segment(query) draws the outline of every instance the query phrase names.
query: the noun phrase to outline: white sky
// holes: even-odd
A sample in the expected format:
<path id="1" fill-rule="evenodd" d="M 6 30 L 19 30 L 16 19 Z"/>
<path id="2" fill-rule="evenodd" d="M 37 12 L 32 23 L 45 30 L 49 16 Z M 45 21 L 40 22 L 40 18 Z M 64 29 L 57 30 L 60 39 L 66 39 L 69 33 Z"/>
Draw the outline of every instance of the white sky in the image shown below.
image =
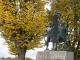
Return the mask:
<path id="1" fill-rule="evenodd" d="M 50 2 L 45 5 L 45 9 L 51 10 L 51 6 L 50 8 L 51 2 Z"/>
<path id="2" fill-rule="evenodd" d="M 1 57 L 5 57 L 5 58 L 10 56 L 11 57 L 10 53 L 9 55 L 8 47 L 5 43 L 5 41 L 0 35 L 0 59 Z"/>

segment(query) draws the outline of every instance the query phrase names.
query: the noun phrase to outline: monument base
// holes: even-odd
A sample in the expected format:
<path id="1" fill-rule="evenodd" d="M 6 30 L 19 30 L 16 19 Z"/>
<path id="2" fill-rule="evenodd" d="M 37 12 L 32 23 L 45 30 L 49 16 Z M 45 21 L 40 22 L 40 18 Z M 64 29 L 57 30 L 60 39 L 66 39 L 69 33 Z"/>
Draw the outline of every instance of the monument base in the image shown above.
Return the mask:
<path id="1" fill-rule="evenodd" d="M 46 51 L 42 52 L 38 52 L 36 58 L 36 60 L 73 60 L 74 55 L 73 52 L 65 51 Z"/>

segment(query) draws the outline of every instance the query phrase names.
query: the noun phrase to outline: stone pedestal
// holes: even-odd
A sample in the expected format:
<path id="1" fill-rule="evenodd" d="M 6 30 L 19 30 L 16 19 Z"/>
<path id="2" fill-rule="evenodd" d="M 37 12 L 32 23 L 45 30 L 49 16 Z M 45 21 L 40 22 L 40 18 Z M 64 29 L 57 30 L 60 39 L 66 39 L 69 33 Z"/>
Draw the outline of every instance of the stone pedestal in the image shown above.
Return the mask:
<path id="1" fill-rule="evenodd" d="M 63 51 L 46 51 L 42 52 L 38 52 L 36 58 L 36 60 L 73 60 L 74 56 L 73 52 Z"/>

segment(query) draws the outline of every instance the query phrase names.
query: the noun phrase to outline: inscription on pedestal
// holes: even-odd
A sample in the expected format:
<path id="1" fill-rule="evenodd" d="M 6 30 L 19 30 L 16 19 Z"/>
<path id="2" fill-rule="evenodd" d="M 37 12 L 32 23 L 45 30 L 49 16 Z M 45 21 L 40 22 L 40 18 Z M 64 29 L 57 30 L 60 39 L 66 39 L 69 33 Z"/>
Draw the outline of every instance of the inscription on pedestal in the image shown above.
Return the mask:
<path id="1" fill-rule="evenodd" d="M 36 58 L 36 60 L 73 60 L 73 52 L 63 51 L 45 51 L 43 52 L 38 52 Z"/>

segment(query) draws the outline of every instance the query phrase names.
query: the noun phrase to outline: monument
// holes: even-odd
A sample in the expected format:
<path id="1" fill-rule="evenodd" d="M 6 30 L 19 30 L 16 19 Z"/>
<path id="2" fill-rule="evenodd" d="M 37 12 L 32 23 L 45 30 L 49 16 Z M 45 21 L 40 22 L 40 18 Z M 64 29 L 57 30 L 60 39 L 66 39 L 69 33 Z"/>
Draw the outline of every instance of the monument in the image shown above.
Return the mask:
<path id="1" fill-rule="evenodd" d="M 36 60 L 73 60 L 73 52 L 63 51 L 45 51 L 43 52 L 38 52 L 36 58 Z"/>
<path id="2" fill-rule="evenodd" d="M 59 22 L 60 18 L 60 13 L 56 12 L 53 16 L 50 24 L 49 23 L 49 28 L 47 34 L 46 33 L 47 39 L 46 41 L 45 39 L 46 50 L 42 52 L 38 52 L 36 58 L 36 60 L 73 60 L 73 56 L 74 58 L 73 54 L 74 56 L 73 52 L 69 51 L 66 50 L 68 49 L 64 50 L 66 51 L 58 49 L 57 47 L 57 43 L 62 42 L 64 42 L 64 47 L 68 46 L 67 45 L 66 42 L 67 44 L 67 38 L 66 40 L 67 34 L 67 29 L 64 24 Z M 52 42 L 53 43 L 53 47 L 50 51 L 48 48 L 49 42 Z M 63 49 L 64 49 L 64 48 L 63 47 Z"/>

